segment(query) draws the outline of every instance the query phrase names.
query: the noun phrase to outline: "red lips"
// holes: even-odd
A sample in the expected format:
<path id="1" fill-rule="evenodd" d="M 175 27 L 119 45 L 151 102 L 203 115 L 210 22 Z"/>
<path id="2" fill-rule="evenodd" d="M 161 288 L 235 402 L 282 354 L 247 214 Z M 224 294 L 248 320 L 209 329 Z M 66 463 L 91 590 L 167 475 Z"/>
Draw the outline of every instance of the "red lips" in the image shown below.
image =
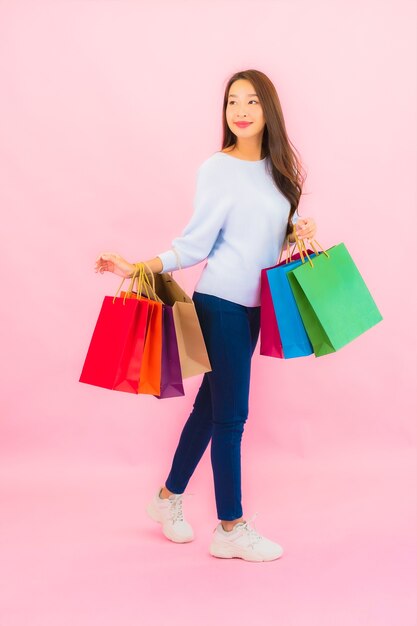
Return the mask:
<path id="1" fill-rule="evenodd" d="M 237 122 L 235 123 L 238 127 L 242 128 L 245 128 L 251 124 L 250 122 Z"/>

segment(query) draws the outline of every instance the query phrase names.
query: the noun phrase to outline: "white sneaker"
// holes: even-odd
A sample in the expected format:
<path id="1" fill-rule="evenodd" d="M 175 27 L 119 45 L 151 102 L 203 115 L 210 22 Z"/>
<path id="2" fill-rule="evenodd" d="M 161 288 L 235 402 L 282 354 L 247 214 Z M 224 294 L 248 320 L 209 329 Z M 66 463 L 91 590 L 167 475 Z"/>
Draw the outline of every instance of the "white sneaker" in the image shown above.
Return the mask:
<path id="1" fill-rule="evenodd" d="M 165 536 L 172 541 L 180 543 L 188 542 L 194 539 L 194 533 L 192 527 L 184 518 L 182 508 L 182 499 L 183 495 L 193 495 L 191 494 L 175 494 L 166 499 L 160 498 L 159 494 L 161 490 L 160 488 L 146 508 L 148 515 L 155 521 L 162 524 L 162 530 Z"/>
<path id="2" fill-rule="evenodd" d="M 283 548 L 278 544 L 258 534 L 256 530 L 250 526 L 250 522 L 256 517 L 256 513 L 249 521 L 237 523 L 230 532 L 224 530 L 220 522 L 214 530 L 214 535 L 210 547 L 210 554 L 216 557 L 223 558 L 232 558 L 236 557 L 251 561 L 270 561 L 279 558 L 283 553 Z"/>

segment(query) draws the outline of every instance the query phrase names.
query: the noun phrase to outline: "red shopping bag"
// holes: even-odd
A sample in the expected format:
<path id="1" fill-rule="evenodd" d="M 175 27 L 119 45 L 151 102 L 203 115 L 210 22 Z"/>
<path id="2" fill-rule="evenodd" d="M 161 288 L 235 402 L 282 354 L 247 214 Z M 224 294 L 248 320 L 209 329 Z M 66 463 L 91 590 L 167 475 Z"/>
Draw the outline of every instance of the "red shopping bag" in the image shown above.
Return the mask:
<path id="1" fill-rule="evenodd" d="M 140 299 L 105 296 L 95 327 L 87 353 L 79 381 L 85 383 L 110 389 L 138 394 L 140 372 L 148 317 L 149 301 L 145 299 Z"/>

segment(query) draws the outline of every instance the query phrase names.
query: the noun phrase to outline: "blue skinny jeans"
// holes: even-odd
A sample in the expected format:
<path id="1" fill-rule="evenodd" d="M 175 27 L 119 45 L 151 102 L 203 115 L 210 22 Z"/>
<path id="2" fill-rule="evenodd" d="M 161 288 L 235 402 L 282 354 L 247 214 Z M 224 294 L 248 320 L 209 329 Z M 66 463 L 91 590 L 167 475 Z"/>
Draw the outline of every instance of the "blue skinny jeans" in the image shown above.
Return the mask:
<path id="1" fill-rule="evenodd" d="M 226 521 L 237 519 L 243 516 L 241 498 L 241 440 L 248 413 L 251 361 L 260 331 L 260 307 L 248 307 L 208 294 L 194 292 L 192 296 L 203 334 L 212 370 L 204 375 L 191 412 L 183 428 L 173 459 L 172 466 L 165 484 L 170 491 L 177 494 L 183 493 L 211 438 L 211 459 L 218 519 Z"/>

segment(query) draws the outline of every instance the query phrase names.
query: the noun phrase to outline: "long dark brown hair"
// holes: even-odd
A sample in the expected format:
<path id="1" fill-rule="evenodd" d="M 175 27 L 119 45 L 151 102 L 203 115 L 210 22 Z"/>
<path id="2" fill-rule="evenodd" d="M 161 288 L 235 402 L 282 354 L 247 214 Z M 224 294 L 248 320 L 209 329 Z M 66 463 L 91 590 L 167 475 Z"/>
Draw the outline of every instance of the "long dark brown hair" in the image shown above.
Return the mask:
<path id="1" fill-rule="evenodd" d="M 261 158 L 267 157 L 267 165 L 276 185 L 291 204 L 288 220 L 287 235 L 292 231 L 292 218 L 298 206 L 302 193 L 302 189 L 306 176 L 305 171 L 301 163 L 298 152 L 288 137 L 281 106 L 275 86 L 263 72 L 253 69 L 249 69 L 233 74 L 229 79 L 225 88 L 223 107 L 223 132 L 222 149 L 235 145 L 237 137 L 229 128 L 226 118 L 226 109 L 228 101 L 228 96 L 231 85 L 237 80 L 246 79 L 252 84 L 258 96 L 263 112 L 265 123 L 262 140 Z"/>

